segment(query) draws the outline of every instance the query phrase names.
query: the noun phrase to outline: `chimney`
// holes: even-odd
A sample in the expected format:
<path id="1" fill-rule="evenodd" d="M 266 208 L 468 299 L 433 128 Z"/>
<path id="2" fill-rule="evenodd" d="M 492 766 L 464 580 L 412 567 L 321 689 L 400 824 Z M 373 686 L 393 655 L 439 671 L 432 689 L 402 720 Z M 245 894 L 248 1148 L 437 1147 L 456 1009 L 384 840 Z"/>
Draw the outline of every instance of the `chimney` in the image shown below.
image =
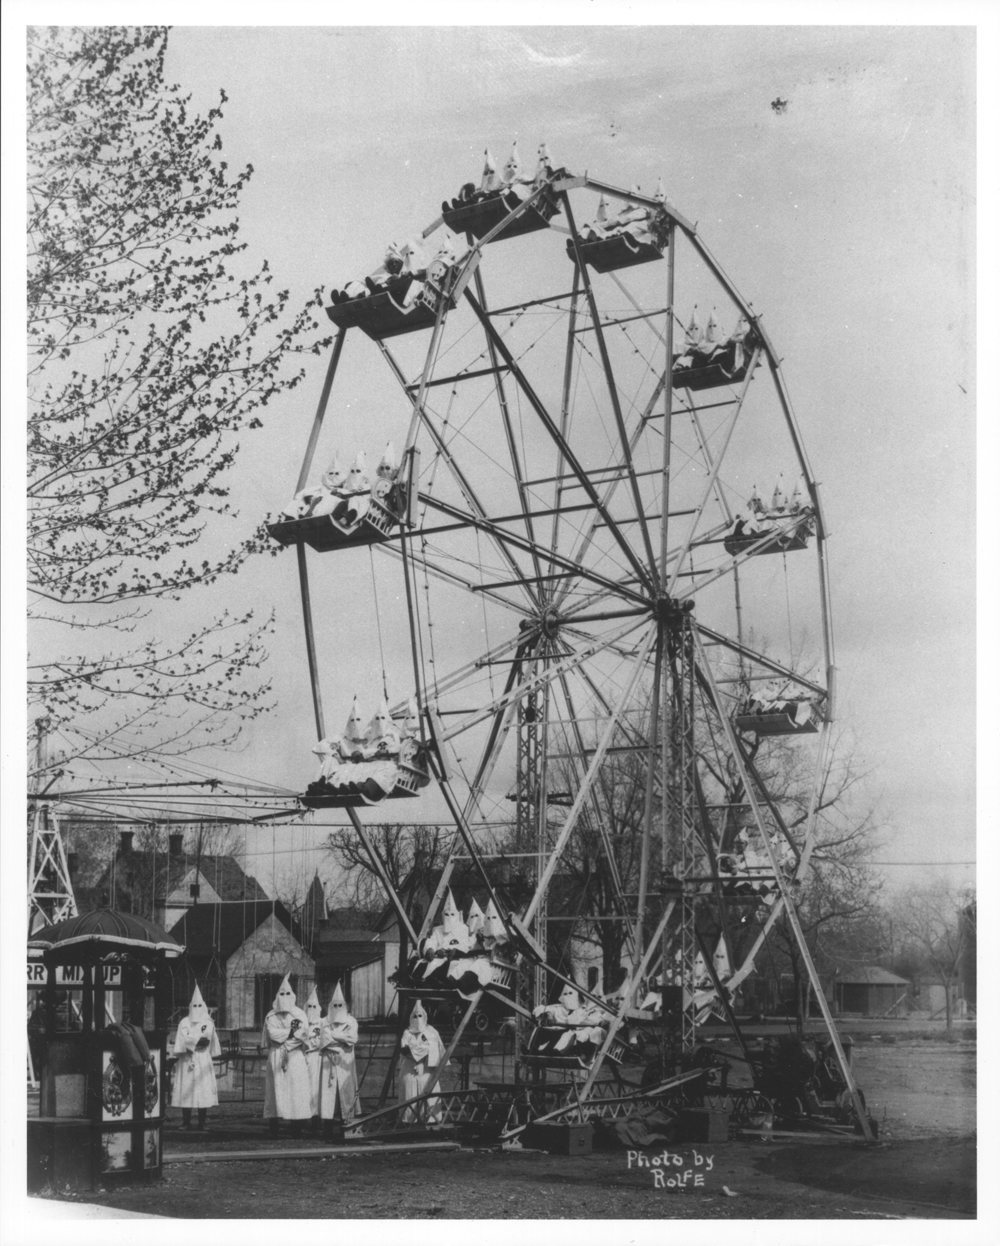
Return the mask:
<path id="1" fill-rule="evenodd" d="M 178 833 L 171 833 L 169 836 L 169 854 L 172 859 L 183 855 L 183 841 L 184 837 L 183 832 Z"/>
<path id="2" fill-rule="evenodd" d="M 129 831 L 121 831 L 119 835 L 119 853 L 123 855 L 131 852 L 133 844 L 133 832 Z"/>

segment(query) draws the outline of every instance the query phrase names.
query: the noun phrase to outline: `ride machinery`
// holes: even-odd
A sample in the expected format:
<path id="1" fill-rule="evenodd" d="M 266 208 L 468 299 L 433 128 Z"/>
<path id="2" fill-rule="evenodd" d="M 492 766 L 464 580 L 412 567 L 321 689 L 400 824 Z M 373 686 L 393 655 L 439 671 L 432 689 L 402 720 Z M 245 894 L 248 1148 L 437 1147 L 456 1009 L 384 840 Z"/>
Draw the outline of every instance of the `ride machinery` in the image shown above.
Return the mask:
<path id="1" fill-rule="evenodd" d="M 528 1084 L 552 1070 L 569 1076 L 574 1106 L 625 1101 L 643 1089 L 608 1077 L 626 1065 L 644 1025 L 662 1051 L 647 1093 L 671 1093 L 698 1073 L 705 1095 L 714 1085 L 697 1054 L 699 1026 L 715 1017 L 730 1021 L 776 923 L 790 933 L 822 1013 L 847 1112 L 867 1138 L 872 1130 L 805 942 L 796 903 L 812 853 L 835 698 L 825 530 L 819 495 L 769 332 L 690 223 L 662 194 L 628 190 L 552 167 L 543 151 L 535 177 L 494 176 L 489 160 L 480 189 L 467 185 L 407 248 L 391 247 L 377 272 L 335 294 L 327 315 L 338 328 L 294 500 L 269 531 L 297 552 L 319 750 L 328 763 L 305 803 L 345 809 L 391 896 L 385 869 L 358 809 L 439 789 L 456 831 L 453 850 L 419 929 L 394 897 L 414 955 L 407 987 L 416 994 L 449 957 L 434 929 L 460 869 L 471 870 L 494 927 L 486 971 L 463 994 L 463 1024 L 494 997 L 520 1018 L 519 1073 Z M 399 578 L 408 618 L 414 690 L 388 712 L 389 762 L 373 785 L 329 743 L 309 575 L 360 544 Z M 347 334 L 396 391 L 395 444 L 369 493 L 359 467 L 352 482 L 336 464 L 320 479 L 316 456 Z M 504 825 L 504 860 L 526 862 L 517 896 L 497 871 L 497 825 Z M 598 951 L 585 984 L 571 969 L 585 929 Z M 563 1012 L 542 1009 L 566 986 Z M 343 418 L 357 439 L 364 428 L 356 413 Z"/>

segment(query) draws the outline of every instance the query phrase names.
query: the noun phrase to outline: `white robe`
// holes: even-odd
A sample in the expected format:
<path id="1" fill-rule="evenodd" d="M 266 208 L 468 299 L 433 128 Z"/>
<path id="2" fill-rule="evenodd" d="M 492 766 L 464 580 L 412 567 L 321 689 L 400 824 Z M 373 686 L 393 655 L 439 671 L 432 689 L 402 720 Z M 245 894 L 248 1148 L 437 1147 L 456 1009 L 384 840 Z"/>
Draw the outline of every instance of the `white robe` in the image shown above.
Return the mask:
<path id="1" fill-rule="evenodd" d="M 213 1020 L 196 1020 L 186 1017 L 179 1022 L 173 1053 L 179 1057 L 174 1067 L 171 1106 L 187 1109 L 212 1107 L 219 1103 L 213 1057 L 221 1055 L 221 1048 Z"/>
<path id="2" fill-rule="evenodd" d="M 321 1022 L 307 1022 L 307 1034 L 309 1045 L 305 1052 L 306 1062 L 309 1076 L 311 1116 L 317 1116 L 319 1112 L 320 1079 L 321 1073 L 320 1032 Z"/>
<path id="3" fill-rule="evenodd" d="M 343 1020 L 323 1020 L 319 1038 L 321 1061 L 319 1092 L 319 1115 L 325 1120 L 341 1119 L 346 1123 L 354 1118 L 358 1105 L 358 1087 L 356 1074 L 354 1049 L 358 1038 L 358 1022 L 349 1015 Z"/>
<path id="4" fill-rule="evenodd" d="M 306 1057 L 308 1023 L 303 1013 L 297 1009 L 297 1013 L 271 1011 L 266 1016 L 262 1033 L 261 1043 L 267 1051 L 263 1116 L 267 1119 L 306 1120 L 312 1116 L 309 1073 Z M 298 1024 L 293 1035 L 293 1025 L 296 1020 Z"/>
<path id="5" fill-rule="evenodd" d="M 437 1030 L 426 1024 L 417 1034 L 408 1028 L 403 1034 L 401 1042 L 400 1067 L 400 1103 L 422 1095 L 428 1088 L 444 1056 L 444 1048 Z M 427 1101 L 426 1108 L 420 1109 L 420 1114 L 427 1123 L 434 1123 L 440 1120 L 441 1112 L 439 1098 L 433 1097 Z M 417 1114 L 412 1108 L 403 1114 L 403 1122 L 410 1123 L 418 1119 Z"/>

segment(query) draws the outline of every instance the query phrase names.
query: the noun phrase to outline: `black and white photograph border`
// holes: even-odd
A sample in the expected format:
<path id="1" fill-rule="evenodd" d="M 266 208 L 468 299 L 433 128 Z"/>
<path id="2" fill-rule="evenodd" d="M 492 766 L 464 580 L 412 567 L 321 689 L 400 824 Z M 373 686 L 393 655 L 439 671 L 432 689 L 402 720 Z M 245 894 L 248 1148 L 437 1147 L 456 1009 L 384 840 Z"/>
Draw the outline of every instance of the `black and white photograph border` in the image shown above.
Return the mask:
<path id="1" fill-rule="evenodd" d="M 366 6 L 5 2 L 3 7 L 3 245 L 9 276 L 22 250 L 21 150 L 28 134 L 28 337 L 20 281 L 3 285 L 3 815 L 8 828 L 27 814 L 27 892 L 19 833 L 2 841 L 3 982 L 22 983 L 27 928 L 29 1024 L 3 1044 L 2 1242 L 106 1239 L 107 1219 L 140 1219 L 142 1236 L 249 1242 L 333 1219 L 360 1242 L 377 1239 L 383 1219 L 434 1221 L 398 1231 L 502 1240 L 517 1219 L 545 1238 L 610 1232 L 640 1242 L 682 1219 L 684 1240 L 857 1241 L 990 1242 L 997 1231 L 992 1123 L 979 1140 L 976 1104 L 998 1088 L 992 1062 L 977 1062 L 979 1008 L 991 1034 L 995 1001 L 977 996 L 977 878 L 990 876 L 996 785 L 996 557 L 980 538 L 996 464 L 995 385 L 976 360 L 995 335 L 999 22 L 990 4 L 726 4 L 696 15 L 673 5 L 511 4 L 488 18 L 451 4 Z M 200 142 L 178 160 L 194 215 L 127 272 L 95 260 L 96 284 L 58 275 L 57 236 L 93 247 L 101 195 L 138 191 L 160 155 L 148 123 L 105 136 L 123 149 L 104 181 L 68 168 L 57 130 L 26 112 L 25 40 L 43 31 L 55 65 L 88 30 L 141 22 L 160 116 Z M 108 1015 L 94 1069 L 125 1063 L 134 1020 L 151 1047 L 132 1083 L 136 1163 L 117 1134 L 113 1181 L 38 1189 L 21 1080 L 27 1048 L 29 1119 L 62 1093 L 34 1072 L 63 1013 Z M 223 1044 L 196 1127 L 177 1092 L 180 1028 L 202 990 Z M 300 1121 L 295 1058 L 330 1071 L 336 1120 Z M 100 480 L 118 413 L 134 475 Z M 97 938 L 113 949 L 87 989 L 71 973 Z M 86 486 L 67 469 L 81 427 L 91 438 Z M 192 452 L 161 412 L 172 407 L 195 425 Z M 331 1031 L 342 977 L 354 1029 Z M 505 1122 L 477 1138 L 457 1126 L 501 1111 Z M 119 117 L 142 98 L 141 72 L 118 94 Z M 57 226 L 35 225 L 41 183 Z M 50 83 L 35 39 L 35 100 Z M 513 1072 L 536 1088 L 509 1099 Z M 378 942 L 378 972 L 357 949 Z"/>

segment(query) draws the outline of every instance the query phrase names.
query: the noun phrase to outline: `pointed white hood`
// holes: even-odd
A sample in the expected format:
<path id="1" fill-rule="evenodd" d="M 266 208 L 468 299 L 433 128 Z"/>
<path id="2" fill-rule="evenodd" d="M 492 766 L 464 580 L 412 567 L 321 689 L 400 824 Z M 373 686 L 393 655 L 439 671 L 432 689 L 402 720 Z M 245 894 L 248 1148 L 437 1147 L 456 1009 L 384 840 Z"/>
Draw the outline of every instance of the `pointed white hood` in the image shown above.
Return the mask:
<path id="1" fill-rule="evenodd" d="M 505 182 L 512 182 L 520 175 L 521 167 L 517 142 L 516 140 L 512 143 L 511 153 L 504 167 L 503 176 Z"/>
<path id="2" fill-rule="evenodd" d="M 308 1021 L 313 1022 L 319 1022 L 321 1018 L 321 1008 L 315 986 L 313 986 L 306 1001 L 304 1010 Z"/>
<path id="3" fill-rule="evenodd" d="M 569 984 L 565 984 L 560 994 L 558 1001 L 567 1011 L 571 1012 L 580 1008 L 580 997 L 577 989 Z"/>
<path id="4" fill-rule="evenodd" d="M 343 740 L 349 744 L 356 744 L 363 743 L 366 738 L 365 730 L 358 705 L 357 697 L 355 696 L 349 716 L 343 734 Z"/>
<path id="5" fill-rule="evenodd" d="M 418 999 L 410 1015 L 409 1026 L 409 1030 L 413 1033 L 419 1033 L 427 1028 L 427 1014 L 421 1001 Z"/>
<path id="6" fill-rule="evenodd" d="M 507 931 L 492 898 L 488 902 L 484 922 L 483 935 L 503 943 L 507 938 Z"/>
<path id="7" fill-rule="evenodd" d="M 697 313 L 697 304 L 692 311 L 691 316 L 686 329 L 686 336 L 687 344 L 692 345 L 696 345 L 701 340 L 702 332 L 701 325 Z"/>
<path id="8" fill-rule="evenodd" d="M 189 1004 L 188 1017 L 191 1021 L 201 1023 L 210 1019 L 208 1010 L 197 984 L 196 983 Z"/>
<path id="9" fill-rule="evenodd" d="M 465 924 L 462 920 L 455 903 L 450 887 L 447 892 L 442 912 L 442 928 L 447 933 L 454 933 L 465 928 Z"/>
<path id="10" fill-rule="evenodd" d="M 484 929 L 485 923 L 485 917 L 475 898 L 473 898 L 468 911 L 466 922 L 470 936 L 477 934 Z"/>
<path id="11" fill-rule="evenodd" d="M 370 481 L 367 471 L 367 459 L 365 451 L 361 450 L 357 455 L 354 463 L 343 484 L 345 491 L 349 493 L 357 493 L 364 492 L 370 489 Z"/>
<path id="12" fill-rule="evenodd" d="M 349 1015 L 345 997 L 339 980 L 336 985 L 328 1007 L 327 1018 L 328 1022 L 341 1022 L 346 1021 Z"/>
<path id="13" fill-rule="evenodd" d="M 290 976 L 286 974 L 280 985 L 277 993 L 273 1002 L 273 1010 L 279 1012 L 301 1012 L 297 1005 L 295 994 L 290 983 Z"/>
<path id="14" fill-rule="evenodd" d="M 344 485 L 346 477 L 338 456 L 336 453 L 322 477 L 322 485 L 328 491 L 333 492 L 339 490 Z"/>
<path id="15" fill-rule="evenodd" d="M 786 509 L 788 502 L 784 488 L 784 479 L 783 474 L 779 474 L 771 500 L 771 509 L 776 511 Z"/>

